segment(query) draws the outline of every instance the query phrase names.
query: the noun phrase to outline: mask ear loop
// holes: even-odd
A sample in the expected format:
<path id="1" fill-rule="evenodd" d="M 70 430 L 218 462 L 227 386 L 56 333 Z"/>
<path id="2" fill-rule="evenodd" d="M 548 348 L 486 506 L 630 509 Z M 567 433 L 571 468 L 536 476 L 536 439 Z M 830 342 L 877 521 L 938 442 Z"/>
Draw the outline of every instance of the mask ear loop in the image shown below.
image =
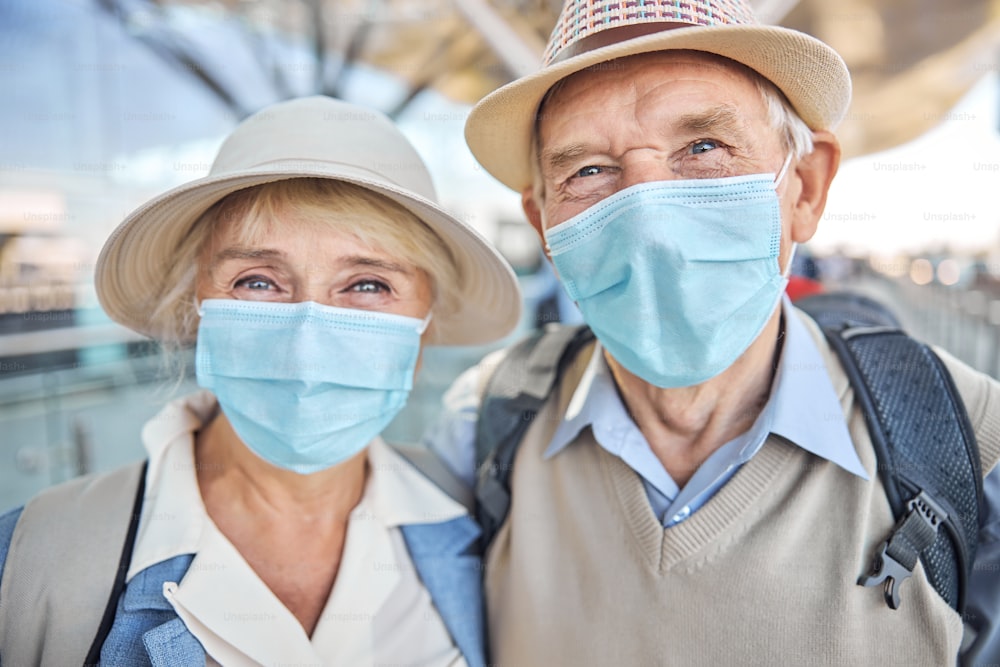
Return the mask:
<path id="1" fill-rule="evenodd" d="M 777 188 L 780 184 L 785 176 L 790 165 L 793 155 L 792 151 L 789 151 L 774 181 L 774 187 Z"/>
<path id="2" fill-rule="evenodd" d="M 790 252 L 788 261 L 785 268 L 781 274 L 783 279 L 788 280 L 790 276 L 791 269 L 793 264 L 798 244 L 798 243 L 793 241 Z"/>
<path id="3" fill-rule="evenodd" d="M 792 159 L 793 155 L 792 151 L 789 151 L 775 179 L 774 184 L 775 189 L 778 187 L 786 175 Z M 798 244 L 793 241 L 788 261 L 785 268 L 781 272 L 782 278 L 787 281 L 789 278 Z"/>
<path id="4" fill-rule="evenodd" d="M 421 324 L 418 326 L 417 331 L 418 334 L 422 335 L 428 328 L 433 316 L 433 311 L 431 311 L 421 320 Z"/>

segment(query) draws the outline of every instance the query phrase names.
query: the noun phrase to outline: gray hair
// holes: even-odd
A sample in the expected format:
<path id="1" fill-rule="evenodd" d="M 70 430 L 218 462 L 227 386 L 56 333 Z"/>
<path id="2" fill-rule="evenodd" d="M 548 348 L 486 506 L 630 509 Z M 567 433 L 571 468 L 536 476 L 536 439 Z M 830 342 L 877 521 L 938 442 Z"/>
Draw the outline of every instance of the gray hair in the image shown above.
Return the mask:
<path id="1" fill-rule="evenodd" d="M 780 133 L 783 147 L 786 151 L 790 151 L 795 159 L 801 158 L 813 151 L 813 132 L 793 108 L 785 95 L 771 82 L 751 69 L 755 84 L 767 108 L 769 127 Z"/>

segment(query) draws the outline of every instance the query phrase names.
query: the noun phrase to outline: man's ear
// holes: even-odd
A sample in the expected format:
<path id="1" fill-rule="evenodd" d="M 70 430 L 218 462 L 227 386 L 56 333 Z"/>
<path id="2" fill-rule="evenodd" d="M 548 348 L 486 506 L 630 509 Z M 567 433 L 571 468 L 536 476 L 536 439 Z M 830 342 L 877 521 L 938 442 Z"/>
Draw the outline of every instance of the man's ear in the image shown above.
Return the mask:
<path id="1" fill-rule="evenodd" d="M 535 230 L 539 237 L 543 246 L 545 245 L 545 239 L 541 211 L 534 196 L 534 187 L 528 186 L 521 193 L 523 210 L 528 221 Z"/>
<path id="2" fill-rule="evenodd" d="M 815 232 L 825 207 L 829 188 L 839 166 L 841 154 L 841 148 L 835 135 L 828 131 L 816 131 L 813 135 L 814 150 L 799 160 L 794 170 L 801 186 L 793 211 L 791 235 L 793 240 L 799 243 L 804 243 L 811 239 Z"/>

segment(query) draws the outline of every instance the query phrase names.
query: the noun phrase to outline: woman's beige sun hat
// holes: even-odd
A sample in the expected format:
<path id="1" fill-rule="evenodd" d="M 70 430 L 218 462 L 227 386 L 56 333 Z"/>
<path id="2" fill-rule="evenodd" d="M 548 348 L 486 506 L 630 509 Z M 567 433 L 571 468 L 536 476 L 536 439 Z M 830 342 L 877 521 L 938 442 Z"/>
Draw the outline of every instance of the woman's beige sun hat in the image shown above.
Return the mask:
<path id="1" fill-rule="evenodd" d="M 812 130 L 833 130 L 846 113 L 851 97 L 850 75 L 841 57 L 830 47 L 810 35 L 789 29 L 758 24 L 748 3 L 740 0 L 618 0 L 567 0 L 548 43 L 541 70 L 500 88 L 481 100 L 472 110 L 465 127 L 466 140 L 475 157 L 489 173 L 517 192 L 531 185 L 531 139 L 540 102 L 554 83 L 587 67 L 630 55 L 665 50 L 699 50 L 723 56 L 748 66 L 776 85 Z"/>
<path id="2" fill-rule="evenodd" d="M 247 118 L 224 141 L 208 175 L 159 195 L 130 214 L 105 242 L 97 263 L 95 281 L 100 304 L 112 319 L 151 338 L 162 338 L 164 325 L 149 318 L 163 292 L 175 249 L 201 215 L 223 197 L 238 190 L 268 182 L 301 177 L 327 178 L 359 185 L 395 201 L 429 226 L 445 243 L 458 266 L 459 284 L 453 287 L 460 303 L 456 313 L 435 315 L 433 344 L 479 344 L 499 339 L 511 331 L 520 320 L 521 298 L 517 280 L 509 265 L 476 230 L 439 208 L 429 173 L 411 144 L 389 119 L 378 112 L 327 97 L 313 96 L 275 104 Z"/>

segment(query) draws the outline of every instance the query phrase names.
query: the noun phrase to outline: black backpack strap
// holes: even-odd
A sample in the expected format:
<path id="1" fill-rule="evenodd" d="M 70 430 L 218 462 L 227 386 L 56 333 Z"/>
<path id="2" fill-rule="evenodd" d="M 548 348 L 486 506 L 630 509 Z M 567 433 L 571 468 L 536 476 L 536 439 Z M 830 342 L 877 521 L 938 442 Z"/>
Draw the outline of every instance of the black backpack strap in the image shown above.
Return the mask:
<path id="1" fill-rule="evenodd" d="M 83 664 L 86 667 L 100 664 L 101 651 L 113 625 L 117 610 L 119 599 L 124 590 L 126 577 L 131 561 L 143 504 L 148 464 L 148 460 L 143 462 L 130 516 L 128 529 L 119 559 L 117 571 L 111 593 L 105 607 L 97 633 L 94 638 Z"/>
<path id="2" fill-rule="evenodd" d="M 895 315 L 881 303 L 865 295 L 851 292 L 829 292 L 808 297 L 797 301 L 795 305 L 809 314 L 824 330 L 829 328 L 840 330 L 846 326 L 859 327 L 883 326 L 898 329 L 903 329 Z"/>
<path id="3" fill-rule="evenodd" d="M 510 505 L 510 478 L 517 449 L 528 427 L 551 393 L 562 372 L 582 348 L 594 338 L 589 328 L 550 324 L 513 346 L 495 368 L 486 386 L 476 427 L 476 517 L 483 531 L 482 541 L 483 551 L 489 545 L 505 519 Z"/>
<path id="4" fill-rule="evenodd" d="M 875 555 L 871 573 L 857 582 L 864 586 L 883 585 L 885 602 L 894 610 L 900 603 L 900 587 L 920 558 L 930 584 L 960 614 L 964 608 L 967 582 L 975 559 L 982 502 L 982 473 L 975 437 L 963 403 L 945 366 L 929 347 L 903 333 L 892 315 L 875 301 L 855 295 L 830 294 L 802 300 L 796 304 L 818 321 L 845 369 L 871 437 L 887 498 L 897 523 Z"/>

